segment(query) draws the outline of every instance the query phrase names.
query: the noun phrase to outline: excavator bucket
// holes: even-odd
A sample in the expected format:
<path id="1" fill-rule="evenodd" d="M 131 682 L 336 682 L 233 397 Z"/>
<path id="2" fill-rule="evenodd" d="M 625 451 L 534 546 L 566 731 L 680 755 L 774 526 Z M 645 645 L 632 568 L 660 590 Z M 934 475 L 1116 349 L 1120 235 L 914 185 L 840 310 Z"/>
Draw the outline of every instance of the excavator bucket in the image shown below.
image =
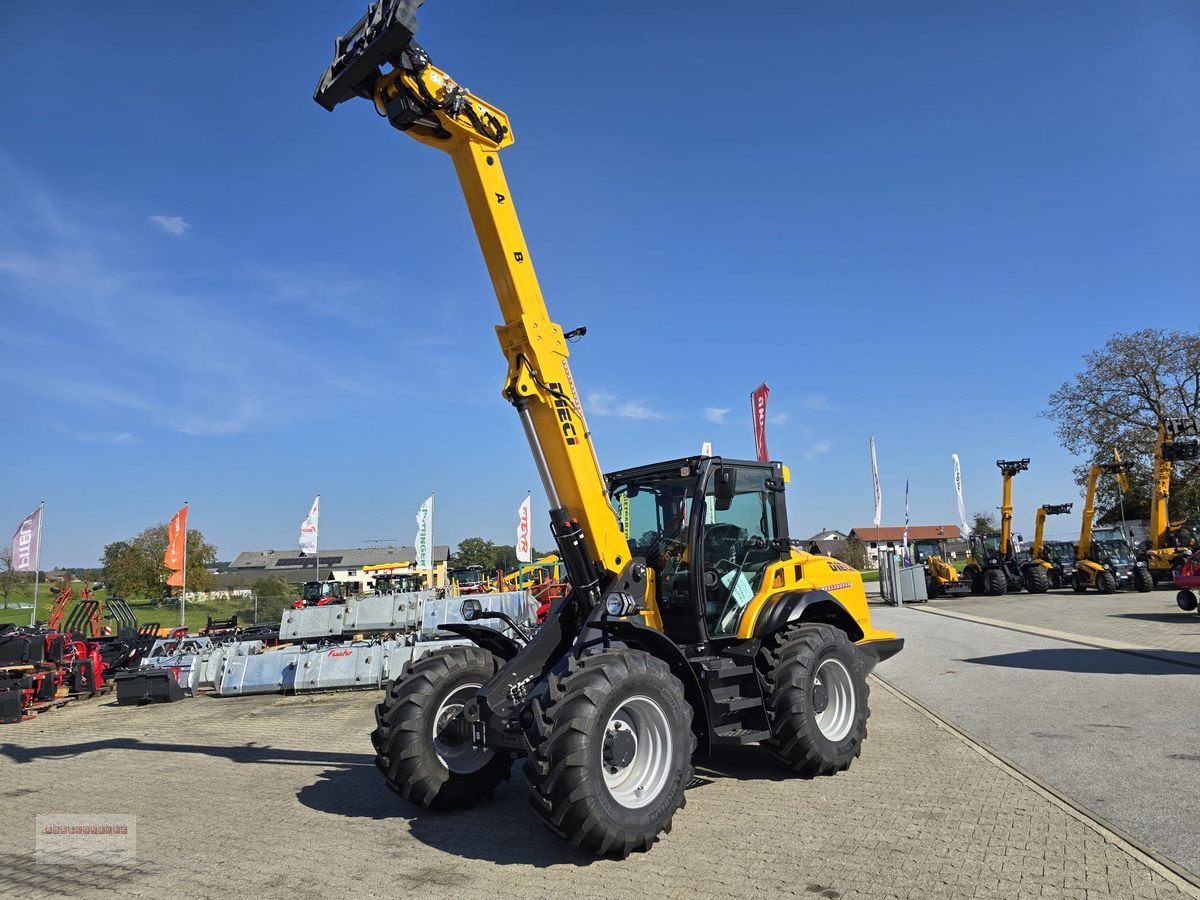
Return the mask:
<path id="1" fill-rule="evenodd" d="M 372 98 L 376 81 L 384 64 L 396 66 L 410 46 L 417 27 L 416 12 L 424 0 L 380 0 L 369 5 L 367 12 L 348 33 L 336 39 L 334 59 L 321 78 L 314 94 L 314 100 L 329 112 L 339 104 L 355 97 Z"/>

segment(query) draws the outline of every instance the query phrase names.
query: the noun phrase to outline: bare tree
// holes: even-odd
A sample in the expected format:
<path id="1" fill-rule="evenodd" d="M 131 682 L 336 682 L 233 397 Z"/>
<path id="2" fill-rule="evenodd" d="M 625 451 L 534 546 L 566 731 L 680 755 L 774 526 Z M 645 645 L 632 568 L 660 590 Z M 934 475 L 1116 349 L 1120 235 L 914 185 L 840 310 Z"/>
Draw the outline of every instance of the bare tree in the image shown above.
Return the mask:
<path id="1" fill-rule="evenodd" d="M 1145 329 L 1132 333 L 1113 335 L 1102 349 L 1085 355 L 1083 369 L 1051 394 L 1044 415 L 1056 423 L 1056 434 L 1065 448 L 1085 461 L 1074 469 L 1076 483 L 1083 485 L 1093 462 L 1112 461 L 1114 446 L 1130 467 L 1131 492 L 1124 497 L 1127 515 L 1144 518 L 1148 509 L 1153 454 L 1159 425 L 1167 418 L 1200 414 L 1200 332 Z M 1172 495 L 1172 519 L 1200 513 L 1200 483 L 1194 466 L 1178 465 Z M 1098 508 L 1111 518 L 1120 504 L 1114 479 L 1102 479 L 1098 489 Z"/>
<path id="2" fill-rule="evenodd" d="M 8 610 L 11 595 L 24 579 L 23 573 L 14 569 L 12 554 L 10 548 L 2 548 L 0 552 L 0 595 L 3 601 L 3 608 Z"/>

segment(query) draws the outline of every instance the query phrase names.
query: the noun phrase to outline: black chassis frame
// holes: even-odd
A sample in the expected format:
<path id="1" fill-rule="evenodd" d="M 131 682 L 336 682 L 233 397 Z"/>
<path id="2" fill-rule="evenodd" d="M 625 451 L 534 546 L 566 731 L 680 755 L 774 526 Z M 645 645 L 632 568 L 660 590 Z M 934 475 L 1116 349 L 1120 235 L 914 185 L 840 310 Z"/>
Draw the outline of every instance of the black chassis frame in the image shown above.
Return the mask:
<path id="1" fill-rule="evenodd" d="M 640 616 L 618 617 L 608 615 L 603 599 L 616 592 L 630 595 L 644 609 L 647 578 L 645 560 L 633 557 L 614 579 L 584 555 L 582 530 L 562 509 L 551 511 L 551 526 L 573 590 L 565 600 L 553 607 L 545 622 L 524 647 L 493 629 L 479 624 L 458 623 L 444 627 L 500 657 L 505 663 L 465 706 L 463 714 L 476 746 L 508 751 L 517 756 L 529 755 L 542 739 L 541 718 L 532 707 L 546 697 L 548 675 L 566 670 L 568 657 L 580 657 L 598 647 L 628 647 L 642 650 L 666 662 L 681 683 L 694 712 L 693 721 L 700 756 L 708 753 L 716 737 L 706 683 L 697 671 L 700 661 L 722 656 L 752 666 L 763 639 L 820 605 L 816 619 L 836 623 L 856 642 L 863 636 L 851 614 L 832 595 L 820 590 L 783 593 L 761 614 L 752 639 L 708 638 L 702 607 L 703 520 L 705 504 L 693 502 L 689 535 L 691 559 L 701 561 L 689 567 L 690 592 L 702 639 L 680 644 L 664 633 L 644 625 Z M 687 469 L 696 482 L 695 496 L 703 496 L 716 472 L 723 466 L 768 469 L 767 489 L 783 494 L 782 464 L 711 457 L 690 457 L 614 472 L 606 476 L 609 485 L 627 478 Z M 776 503 L 776 544 L 781 560 L 790 556 L 785 503 Z M 904 642 L 900 638 L 863 654 L 868 669 L 897 652 Z"/>

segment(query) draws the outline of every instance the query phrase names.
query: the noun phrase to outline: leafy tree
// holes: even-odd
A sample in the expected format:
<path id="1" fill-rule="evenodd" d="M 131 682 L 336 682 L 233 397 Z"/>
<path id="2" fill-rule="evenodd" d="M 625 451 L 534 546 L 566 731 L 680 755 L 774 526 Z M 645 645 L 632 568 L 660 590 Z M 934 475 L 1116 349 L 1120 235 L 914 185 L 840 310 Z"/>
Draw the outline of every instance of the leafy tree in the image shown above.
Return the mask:
<path id="1" fill-rule="evenodd" d="M 1056 423 L 1056 433 L 1065 449 L 1085 460 L 1073 470 L 1077 484 L 1084 486 L 1092 463 L 1112 461 L 1115 446 L 1129 467 L 1130 490 L 1124 497 L 1127 518 L 1148 517 L 1153 477 L 1153 455 L 1159 426 L 1169 417 L 1190 417 L 1200 414 L 1200 331 L 1145 330 L 1112 336 L 1102 349 L 1085 355 L 1083 369 L 1051 394 L 1044 415 Z M 1185 462 L 1175 466 L 1171 500 L 1171 519 L 1200 516 L 1200 467 Z M 1120 500 L 1114 478 L 1102 478 L 1098 484 L 1097 505 L 1104 521 L 1120 520 Z"/>
<path id="2" fill-rule="evenodd" d="M 237 611 L 238 619 L 243 622 L 280 620 L 282 614 L 294 601 L 296 594 L 291 584 L 281 576 L 269 575 L 256 580 L 251 588 L 256 604 L 251 604 Z"/>
<path id="3" fill-rule="evenodd" d="M 973 533 L 997 533 L 1001 530 L 995 514 L 989 511 L 980 511 L 973 514 L 972 518 L 971 527 Z"/>
<path id="4" fill-rule="evenodd" d="M 159 602 L 168 590 L 166 583 L 169 572 L 162 562 L 168 544 L 168 525 L 161 524 L 149 527 L 127 542 L 116 542 L 106 547 L 104 560 L 107 578 L 116 593 L 123 596 L 149 598 Z M 187 537 L 187 585 L 189 590 L 204 591 L 211 589 L 216 581 L 207 570 L 216 560 L 216 547 L 206 542 L 200 530 L 189 529 Z"/>
<path id="5" fill-rule="evenodd" d="M 114 583 L 118 562 L 131 545 L 125 541 L 116 541 L 105 546 L 101 560 L 102 566 L 102 572 L 101 579 L 110 586 Z"/>
<path id="6" fill-rule="evenodd" d="M 868 556 L 865 543 L 855 536 L 853 536 L 844 541 L 840 541 L 838 547 L 833 551 L 832 556 L 837 559 L 856 569 L 863 570 L 868 567 Z"/>
<path id="7" fill-rule="evenodd" d="M 479 565 L 487 571 L 492 569 L 496 553 L 496 547 L 494 543 L 480 537 L 470 537 L 462 540 L 459 544 L 456 552 L 451 555 L 449 562 L 450 568 L 460 568 L 468 566 Z"/>
<path id="8" fill-rule="evenodd" d="M 24 573 L 17 571 L 13 568 L 13 558 L 10 548 L 2 548 L 0 552 L 0 587 L 0 594 L 3 600 L 3 608 L 8 610 L 11 595 L 19 584 L 24 581 Z"/>

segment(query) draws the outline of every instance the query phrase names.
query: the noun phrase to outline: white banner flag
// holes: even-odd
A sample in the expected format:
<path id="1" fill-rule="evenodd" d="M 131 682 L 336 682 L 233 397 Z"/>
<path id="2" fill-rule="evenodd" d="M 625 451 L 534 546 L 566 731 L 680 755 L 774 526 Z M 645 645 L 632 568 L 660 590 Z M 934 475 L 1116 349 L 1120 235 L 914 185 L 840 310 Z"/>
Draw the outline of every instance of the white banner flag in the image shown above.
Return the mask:
<path id="1" fill-rule="evenodd" d="M 299 547 L 302 553 L 309 554 L 317 553 L 319 546 L 319 516 L 320 496 L 317 495 L 308 514 L 301 524 L 299 538 Z"/>
<path id="2" fill-rule="evenodd" d="M 876 456 L 875 441 L 873 436 L 870 437 L 870 447 L 873 482 L 875 507 L 873 523 L 876 528 L 880 527 L 882 505 L 881 490 Z"/>
<path id="3" fill-rule="evenodd" d="M 968 524 L 966 519 L 964 502 L 962 490 L 962 481 L 959 457 L 957 454 L 952 454 L 952 458 L 954 479 L 957 501 L 957 506 L 963 538 L 970 536 L 972 530 Z"/>
<path id="4" fill-rule="evenodd" d="M 14 571 L 23 572 L 35 571 L 38 564 L 41 527 L 42 506 L 40 506 L 23 520 L 14 535 L 11 548 L 11 567 Z"/>
<path id="5" fill-rule="evenodd" d="M 530 533 L 531 499 L 528 495 L 518 509 L 518 522 L 515 549 L 518 562 L 532 563 L 532 553 Z"/>
<path id="6" fill-rule="evenodd" d="M 417 532 L 414 542 L 415 554 L 415 566 L 420 569 L 431 569 L 433 562 L 432 523 L 434 498 L 431 494 L 421 505 L 416 516 Z"/>

